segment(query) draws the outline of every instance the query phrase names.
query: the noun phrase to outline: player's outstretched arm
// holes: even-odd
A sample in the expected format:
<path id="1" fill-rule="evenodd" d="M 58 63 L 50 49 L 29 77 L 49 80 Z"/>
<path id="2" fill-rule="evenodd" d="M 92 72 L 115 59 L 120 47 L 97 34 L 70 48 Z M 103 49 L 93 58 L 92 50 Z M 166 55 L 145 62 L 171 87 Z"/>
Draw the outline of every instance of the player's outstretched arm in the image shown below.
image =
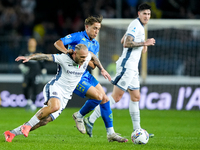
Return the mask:
<path id="1" fill-rule="evenodd" d="M 37 54 L 33 54 L 29 56 L 19 56 L 14 60 L 16 61 L 20 61 L 21 59 L 23 63 L 28 62 L 30 60 L 40 60 L 53 61 L 53 57 L 52 54 L 48 54 L 36 53 Z"/>
<path id="2" fill-rule="evenodd" d="M 104 77 L 104 78 L 109 80 L 110 81 L 111 81 L 111 77 L 109 73 L 104 69 L 100 61 L 96 56 L 97 55 L 95 55 L 91 52 L 90 52 L 92 56 L 92 60 L 95 66 L 97 66 L 101 72 L 101 73 Z"/>
<path id="3" fill-rule="evenodd" d="M 155 45 L 155 39 L 153 38 L 145 40 L 147 41 L 141 42 L 134 42 L 134 37 L 130 36 L 131 35 L 126 35 L 124 39 L 123 47 L 128 48 L 130 48 L 142 46 L 151 46 Z"/>

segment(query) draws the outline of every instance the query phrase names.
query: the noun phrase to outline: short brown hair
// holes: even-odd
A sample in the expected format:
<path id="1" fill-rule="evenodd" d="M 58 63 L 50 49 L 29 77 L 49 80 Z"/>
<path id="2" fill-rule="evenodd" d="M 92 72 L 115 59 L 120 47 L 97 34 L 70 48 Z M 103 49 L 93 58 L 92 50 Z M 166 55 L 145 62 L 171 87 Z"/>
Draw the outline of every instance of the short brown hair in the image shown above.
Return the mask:
<path id="1" fill-rule="evenodd" d="M 101 23 L 103 19 L 103 15 L 102 17 L 101 15 L 96 17 L 92 16 L 89 16 L 89 17 L 85 19 L 85 25 L 92 25 L 97 22 L 97 23 Z"/>

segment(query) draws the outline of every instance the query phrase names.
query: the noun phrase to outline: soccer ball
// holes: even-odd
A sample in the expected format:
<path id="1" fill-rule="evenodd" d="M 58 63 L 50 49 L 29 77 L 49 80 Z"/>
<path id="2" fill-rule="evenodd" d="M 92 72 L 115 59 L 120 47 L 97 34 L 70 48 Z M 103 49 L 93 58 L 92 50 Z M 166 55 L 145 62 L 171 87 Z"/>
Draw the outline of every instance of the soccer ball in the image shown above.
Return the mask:
<path id="1" fill-rule="evenodd" d="M 136 131 L 135 129 L 133 133 L 132 131 L 131 138 L 133 143 L 136 144 L 146 144 L 147 143 L 149 139 L 149 135 L 147 131 L 143 129 L 136 129 Z"/>

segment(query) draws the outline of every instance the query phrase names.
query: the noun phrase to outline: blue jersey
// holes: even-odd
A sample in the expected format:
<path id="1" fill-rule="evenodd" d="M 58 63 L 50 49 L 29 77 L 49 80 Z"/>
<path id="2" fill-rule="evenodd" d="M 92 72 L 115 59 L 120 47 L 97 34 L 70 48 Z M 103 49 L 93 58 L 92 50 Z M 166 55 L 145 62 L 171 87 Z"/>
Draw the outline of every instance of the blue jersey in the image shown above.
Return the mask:
<path id="1" fill-rule="evenodd" d="M 64 45 L 68 45 L 68 49 L 72 49 L 75 50 L 75 45 L 80 44 L 85 44 L 87 47 L 89 51 L 90 51 L 98 57 L 99 47 L 99 43 L 95 39 L 91 40 L 90 39 L 87 34 L 86 31 L 81 31 L 83 32 L 77 32 L 70 34 L 69 34 L 66 36 L 62 38 L 61 37 L 61 41 L 62 41 Z M 84 74 L 85 77 L 89 72 L 87 69 Z"/>
<path id="2" fill-rule="evenodd" d="M 68 45 L 68 49 L 72 49 L 75 50 L 75 45 L 80 44 L 85 44 L 88 48 L 88 50 L 92 52 L 98 57 L 99 48 L 99 44 L 95 39 L 91 40 L 89 38 L 86 32 L 87 31 L 81 31 L 83 32 L 78 32 L 71 34 L 68 35 L 62 38 L 61 39 L 64 45 Z"/>
<path id="3" fill-rule="evenodd" d="M 72 49 L 75 50 L 75 46 L 78 44 L 85 44 L 87 46 L 88 50 L 92 52 L 92 53 L 98 57 L 99 47 L 99 43 L 95 39 L 91 40 L 90 39 L 87 34 L 86 31 L 81 31 L 83 32 L 76 32 L 68 35 L 60 39 L 63 43 L 64 45 L 68 45 L 68 49 Z M 83 75 L 80 82 L 79 83 L 76 88 L 74 92 L 75 93 L 80 96 L 83 97 L 85 97 L 85 95 L 88 89 L 92 86 L 94 86 L 95 87 L 98 83 L 98 81 L 90 74 L 88 70 L 86 70 Z"/>

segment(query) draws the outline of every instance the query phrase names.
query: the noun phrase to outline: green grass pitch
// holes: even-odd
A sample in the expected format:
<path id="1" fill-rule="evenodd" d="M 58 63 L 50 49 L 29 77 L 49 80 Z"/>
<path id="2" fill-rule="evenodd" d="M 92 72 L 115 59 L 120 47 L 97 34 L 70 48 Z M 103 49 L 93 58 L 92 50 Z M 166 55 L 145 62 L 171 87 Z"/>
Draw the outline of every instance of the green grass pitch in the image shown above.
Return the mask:
<path id="1" fill-rule="evenodd" d="M 60 116 L 54 121 L 45 126 L 38 129 L 29 133 L 29 136 L 26 138 L 21 135 L 15 137 L 11 143 L 6 142 L 3 133 L 4 131 L 12 129 L 22 124 L 30 119 L 35 113 L 28 112 L 23 108 L 4 108 L 0 107 L 0 150 L 133 150 L 131 149 L 140 150 L 180 150 L 200 150 L 200 111 L 187 111 L 165 110 L 140 110 L 141 118 L 141 123 L 142 127 L 150 133 L 154 133 L 155 137 L 150 139 L 146 145 L 136 145 L 132 143 L 131 138 L 132 128 L 132 124 L 129 113 L 127 109 L 123 110 L 113 110 L 115 132 L 119 133 L 130 140 L 126 143 L 108 142 L 106 136 L 106 130 L 103 122 L 101 118 L 96 121 L 93 132 L 94 135 L 92 139 L 86 134 L 82 134 L 74 127 L 75 123 L 71 115 L 79 109 L 77 108 L 66 108 Z"/>

